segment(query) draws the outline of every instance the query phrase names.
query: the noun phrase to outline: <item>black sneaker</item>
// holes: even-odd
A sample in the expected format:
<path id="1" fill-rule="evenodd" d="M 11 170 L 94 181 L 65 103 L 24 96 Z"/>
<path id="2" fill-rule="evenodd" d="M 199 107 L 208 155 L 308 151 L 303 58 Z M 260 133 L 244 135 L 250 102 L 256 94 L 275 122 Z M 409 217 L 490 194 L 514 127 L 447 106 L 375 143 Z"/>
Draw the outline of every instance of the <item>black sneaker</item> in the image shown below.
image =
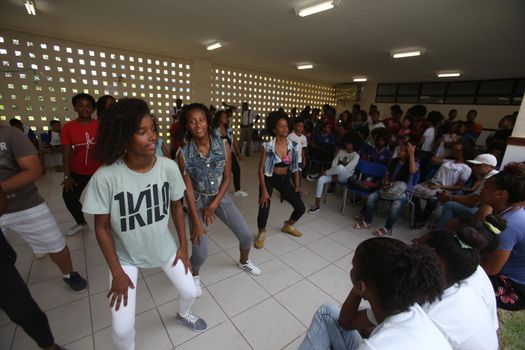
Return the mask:
<path id="1" fill-rule="evenodd" d="M 317 207 L 313 207 L 307 211 L 311 214 L 314 214 L 319 212 L 320 211 L 320 207 L 316 206 Z"/>
<path id="2" fill-rule="evenodd" d="M 69 278 L 63 278 L 64 282 L 75 292 L 80 293 L 87 289 L 87 281 L 82 277 L 77 273 L 79 272 L 72 271 Z"/>

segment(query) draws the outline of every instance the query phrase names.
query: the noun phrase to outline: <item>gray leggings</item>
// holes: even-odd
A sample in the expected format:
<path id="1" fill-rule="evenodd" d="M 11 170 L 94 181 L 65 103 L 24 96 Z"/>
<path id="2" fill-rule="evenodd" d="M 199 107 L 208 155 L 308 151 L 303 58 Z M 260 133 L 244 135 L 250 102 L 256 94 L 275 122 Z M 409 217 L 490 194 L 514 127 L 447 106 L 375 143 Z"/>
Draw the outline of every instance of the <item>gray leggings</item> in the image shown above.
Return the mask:
<path id="1" fill-rule="evenodd" d="M 244 218 L 227 192 L 222 199 L 214 214 L 235 234 L 235 235 L 239 240 L 240 249 L 250 249 L 253 242 L 253 237 Z M 192 254 L 190 261 L 193 269 L 199 269 L 204 263 L 208 256 L 208 234 L 202 234 L 200 245 L 194 244 Z M 204 228 L 206 226 L 203 213 L 200 209 L 204 208 L 213 200 L 214 196 L 205 196 L 195 193 L 196 199 L 196 207 L 198 211 L 198 216 Z M 191 231 L 193 224 L 191 220 L 189 220 L 190 230 Z"/>

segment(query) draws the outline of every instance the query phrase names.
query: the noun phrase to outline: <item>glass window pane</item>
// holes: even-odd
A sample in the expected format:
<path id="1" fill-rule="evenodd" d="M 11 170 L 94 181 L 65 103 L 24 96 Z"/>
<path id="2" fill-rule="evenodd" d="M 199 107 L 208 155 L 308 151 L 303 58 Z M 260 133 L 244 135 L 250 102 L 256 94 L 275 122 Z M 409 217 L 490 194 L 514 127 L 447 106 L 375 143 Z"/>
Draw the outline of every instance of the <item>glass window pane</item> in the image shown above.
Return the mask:
<path id="1" fill-rule="evenodd" d="M 398 89 L 398 96 L 401 95 L 417 95 L 419 92 L 419 88 L 420 84 L 416 83 L 412 84 L 399 84 Z"/>
<path id="2" fill-rule="evenodd" d="M 395 100 L 395 96 L 377 96 L 376 100 L 374 100 L 378 103 L 391 103 L 396 102 Z"/>
<path id="3" fill-rule="evenodd" d="M 515 80 L 496 80 L 494 81 L 485 81 L 481 82 L 480 87 L 477 94 L 486 95 L 511 95 Z"/>
<path id="4" fill-rule="evenodd" d="M 474 102 L 474 96 L 447 96 L 446 101 L 446 103 L 451 104 L 473 104 Z"/>
<path id="5" fill-rule="evenodd" d="M 475 82 L 452 82 L 454 83 L 449 83 L 449 86 L 447 94 L 450 95 L 474 95 L 475 93 L 477 83 Z"/>
<path id="6" fill-rule="evenodd" d="M 426 83 L 422 85 L 421 95 L 438 96 L 444 96 L 446 87 L 446 83 Z"/>
<path id="7" fill-rule="evenodd" d="M 420 98 L 419 102 L 423 104 L 440 104 L 444 103 L 444 96 L 425 96 L 421 95 Z"/>
<path id="8" fill-rule="evenodd" d="M 518 85 L 515 91 L 514 96 L 517 97 L 522 98 L 525 93 L 525 79 L 521 79 L 518 83 Z"/>
<path id="9" fill-rule="evenodd" d="M 396 89 L 397 85 L 395 84 L 379 84 L 377 90 L 377 95 L 389 95 L 391 96 L 396 94 Z"/>
<path id="10" fill-rule="evenodd" d="M 476 100 L 476 104 L 500 105 L 502 104 L 505 105 L 510 103 L 511 98 L 508 96 L 479 96 Z"/>
<path id="11" fill-rule="evenodd" d="M 418 97 L 419 96 L 398 96 L 396 102 L 401 103 L 417 103 Z"/>

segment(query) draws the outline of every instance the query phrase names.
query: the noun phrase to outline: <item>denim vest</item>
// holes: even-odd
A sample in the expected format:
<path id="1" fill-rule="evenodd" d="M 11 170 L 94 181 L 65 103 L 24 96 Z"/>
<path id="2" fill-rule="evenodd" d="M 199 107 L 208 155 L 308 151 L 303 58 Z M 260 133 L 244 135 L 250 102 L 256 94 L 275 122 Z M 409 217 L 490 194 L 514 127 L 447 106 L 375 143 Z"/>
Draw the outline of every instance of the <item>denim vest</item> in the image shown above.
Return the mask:
<path id="1" fill-rule="evenodd" d="M 183 147 L 182 152 L 184 159 L 186 172 L 188 173 L 192 181 L 194 192 L 204 195 L 213 196 L 219 192 L 219 188 L 222 182 L 223 173 L 226 162 L 225 148 L 223 140 L 210 134 L 211 146 L 209 154 L 206 158 L 200 154 L 193 139 Z"/>
<path id="2" fill-rule="evenodd" d="M 232 153 L 233 151 L 232 143 L 233 141 L 233 130 L 231 126 L 229 126 L 226 133 L 226 137 L 229 139 L 227 140 L 231 148 Z M 222 137 L 220 127 L 216 127 L 214 131 L 215 135 L 220 138 Z"/>
<path id="3" fill-rule="evenodd" d="M 275 138 L 265 143 L 263 143 L 266 154 L 266 158 L 264 166 L 264 176 L 270 177 L 273 175 L 274 165 L 281 161 L 275 152 Z M 291 155 L 292 161 L 289 168 L 289 173 L 293 173 L 299 170 L 298 159 L 298 155 L 297 142 L 288 140 L 287 154 Z"/>

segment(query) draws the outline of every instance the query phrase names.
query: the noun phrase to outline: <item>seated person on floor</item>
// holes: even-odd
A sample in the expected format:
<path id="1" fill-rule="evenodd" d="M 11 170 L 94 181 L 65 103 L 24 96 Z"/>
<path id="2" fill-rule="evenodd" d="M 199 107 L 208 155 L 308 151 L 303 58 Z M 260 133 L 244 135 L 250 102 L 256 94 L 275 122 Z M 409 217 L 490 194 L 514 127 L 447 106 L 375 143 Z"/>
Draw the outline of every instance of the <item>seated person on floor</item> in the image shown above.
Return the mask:
<path id="1" fill-rule="evenodd" d="M 42 139 L 43 147 L 39 151 L 39 155 L 42 167 L 42 170 L 45 175 L 46 169 L 45 161 L 46 155 L 56 153 L 62 153 L 62 149 L 60 141 L 61 123 L 57 120 L 53 120 L 49 122 L 50 126 L 50 129 L 47 134 L 45 139 Z M 60 165 L 62 161 L 62 156 L 60 156 Z"/>
<path id="2" fill-rule="evenodd" d="M 436 230 L 444 230 L 447 222 L 454 217 L 468 217 L 473 216 L 478 209 L 479 201 L 479 195 L 487 179 L 499 172 L 495 168 L 497 164 L 497 158 L 490 154 L 481 154 L 473 160 L 468 160 L 467 162 L 472 164 L 472 171 L 474 175 L 480 179 L 479 184 L 476 189 L 472 194 L 462 195 L 455 195 L 450 193 L 444 192 L 437 195 L 438 200 L 443 204 L 442 212 L 437 220 L 436 225 Z"/>
<path id="3" fill-rule="evenodd" d="M 490 277 L 496 296 L 498 307 L 507 310 L 521 310 L 525 308 L 525 211 L 522 206 L 525 201 L 525 163 L 508 163 L 502 171 L 487 180 L 480 194 L 480 202 L 491 207 L 494 214 L 506 220 L 508 226 L 499 234 L 499 244 L 497 249 L 482 261 L 482 266 Z"/>
<path id="4" fill-rule="evenodd" d="M 357 136 L 350 136 L 350 134 L 346 134 L 343 139 L 344 148 L 339 151 L 333 160 L 330 168 L 324 172 L 323 176 L 318 179 L 316 191 L 316 197 L 315 206 L 310 209 L 308 213 L 317 213 L 320 209 L 320 202 L 322 194 L 323 194 L 324 186 L 332 181 L 337 181 L 346 184 L 349 178 L 353 175 L 360 158 L 357 152 L 360 141 Z"/>
<path id="5" fill-rule="evenodd" d="M 310 160 L 313 160 L 323 162 L 329 162 L 333 159 L 335 152 L 336 147 L 335 144 L 335 135 L 331 131 L 331 127 L 329 123 L 323 123 L 321 131 L 315 134 L 314 135 L 308 147 L 309 148 Z"/>
<path id="6" fill-rule="evenodd" d="M 438 203 L 437 194 L 444 191 L 454 192 L 462 189 L 464 184 L 469 178 L 472 171 L 470 167 L 465 163 L 465 159 L 470 159 L 470 149 L 459 142 L 452 147 L 453 153 L 450 159 L 441 159 L 435 156 L 432 161 L 435 163 L 441 163 L 441 165 L 432 179 L 415 186 L 414 190 L 413 201 L 415 205 L 415 219 L 414 228 L 419 228 L 424 227 L 426 222 L 436 208 Z M 421 208 L 421 199 L 426 199 L 426 205 L 423 212 Z"/>
<path id="7" fill-rule="evenodd" d="M 452 349 L 445 337 L 419 305 L 426 303 L 431 303 L 440 298 L 445 287 L 445 275 L 438 257 L 432 249 L 419 245 L 409 245 L 397 239 L 371 238 L 359 244 L 354 254 L 350 276 L 353 287 L 341 307 L 331 304 L 323 304 L 316 312 L 299 350 L 324 350 L 329 348 L 335 350 L 376 349 L 389 350 L 394 349 L 413 350 L 417 349 L 434 350 L 443 350 Z M 375 328 L 367 339 L 363 339 L 359 331 Z M 362 300 L 367 300 L 371 306 L 366 309 L 359 309 Z"/>
<path id="8" fill-rule="evenodd" d="M 378 203 L 379 199 L 386 199 L 391 201 L 391 207 L 389 216 L 384 226 L 374 231 L 375 235 L 380 236 L 391 235 L 393 225 L 400 215 L 403 208 L 407 200 L 407 190 L 409 182 L 419 169 L 415 159 L 415 146 L 409 143 L 407 146 L 400 146 L 398 152 L 398 157 L 393 159 L 385 176 L 382 188 L 370 194 L 367 198 L 366 204 L 361 213 L 356 218 L 359 222 L 354 225 L 354 229 L 359 229 L 368 228 L 372 222 L 374 211 Z"/>

